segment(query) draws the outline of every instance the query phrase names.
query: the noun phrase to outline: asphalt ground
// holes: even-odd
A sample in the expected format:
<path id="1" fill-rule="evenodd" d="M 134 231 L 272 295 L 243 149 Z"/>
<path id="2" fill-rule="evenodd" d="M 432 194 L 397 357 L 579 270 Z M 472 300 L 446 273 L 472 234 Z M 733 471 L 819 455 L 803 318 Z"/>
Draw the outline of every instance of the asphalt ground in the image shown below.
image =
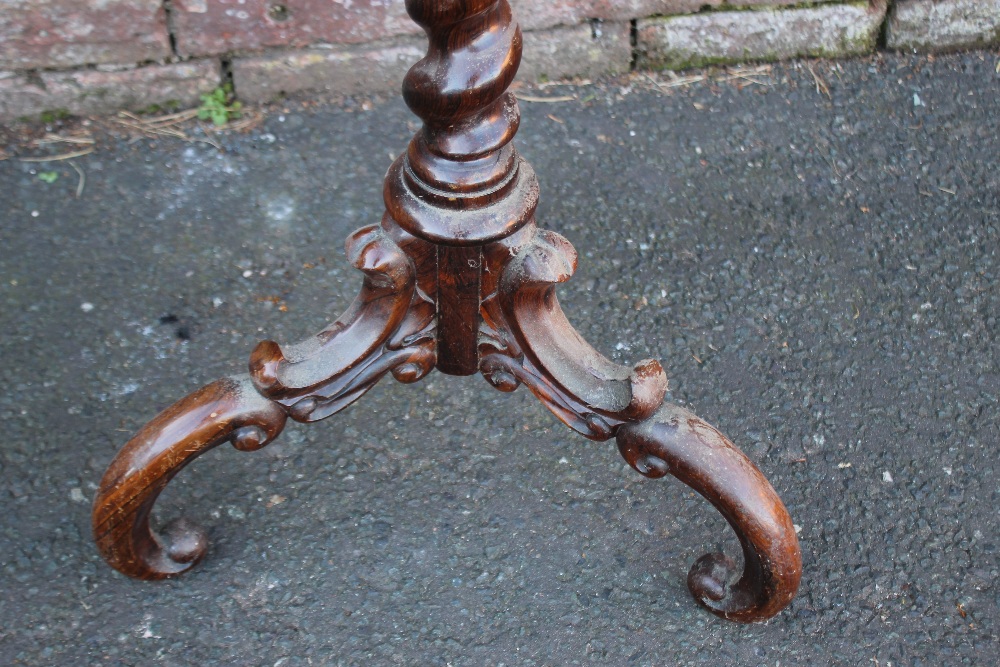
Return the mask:
<path id="1" fill-rule="evenodd" d="M 66 152 L 74 145 L 29 150 L 22 135 L 42 129 L 8 128 L 0 173 L 0 410 L 4 440 L 0 453 L 0 665 L 767 665 L 996 665 L 1000 660 L 999 418 L 1000 55 L 976 52 L 934 58 L 885 56 L 860 61 L 792 63 L 740 78 L 719 70 L 689 85 L 646 77 L 524 91 L 534 97 L 575 96 L 571 102 L 524 102 L 518 146 L 537 171 L 543 188 L 538 221 L 570 238 L 580 253 L 580 269 L 559 291 L 563 306 L 584 336 L 616 361 L 660 357 L 672 381 L 669 399 L 689 406 L 736 441 L 770 478 L 800 528 L 805 577 L 790 608 L 766 624 L 742 626 L 720 620 L 696 607 L 683 584 L 691 562 L 707 550 L 739 550 L 726 524 L 705 501 L 674 480 L 647 481 L 626 467 L 612 444 L 591 443 L 562 426 L 525 390 L 501 395 L 480 379 L 433 375 L 414 387 L 385 381 L 350 409 L 318 425 L 290 425 L 278 442 L 253 455 L 219 447 L 182 473 L 158 502 L 157 518 L 189 517 L 207 526 L 213 543 L 206 561 L 181 579 L 155 583 L 130 581 L 103 564 L 89 536 L 90 503 L 103 470 L 132 432 L 173 401 L 216 377 L 243 371 L 252 346 L 264 337 L 292 343 L 321 328 L 347 306 L 361 283 L 341 250 L 348 232 L 381 218 L 381 177 L 417 126 L 400 101 L 290 101 L 249 132 L 216 134 L 219 145 L 132 136 L 108 120 L 54 130 L 94 132 L 96 151 L 73 162 L 87 177 L 78 199 L 79 175 L 69 162 L 22 163 L 21 155 Z"/>

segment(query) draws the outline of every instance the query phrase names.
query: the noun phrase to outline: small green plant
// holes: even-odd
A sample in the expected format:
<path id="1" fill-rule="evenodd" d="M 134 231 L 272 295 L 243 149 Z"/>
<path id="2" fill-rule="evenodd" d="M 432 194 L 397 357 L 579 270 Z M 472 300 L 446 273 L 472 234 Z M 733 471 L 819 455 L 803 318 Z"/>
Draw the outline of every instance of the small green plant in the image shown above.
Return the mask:
<path id="1" fill-rule="evenodd" d="M 38 178 L 47 184 L 51 184 L 55 182 L 59 177 L 58 172 L 52 171 L 43 171 L 38 174 Z"/>
<path id="2" fill-rule="evenodd" d="M 198 118 L 202 120 L 211 120 L 213 124 L 220 127 L 225 125 L 233 119 L 239 118 L 242 106 L 240 102 L 235 100 L 231 84 L 227 84 L 215 89 L 212 93 L 200 96 L 202 103 L 198 110 Z"/>

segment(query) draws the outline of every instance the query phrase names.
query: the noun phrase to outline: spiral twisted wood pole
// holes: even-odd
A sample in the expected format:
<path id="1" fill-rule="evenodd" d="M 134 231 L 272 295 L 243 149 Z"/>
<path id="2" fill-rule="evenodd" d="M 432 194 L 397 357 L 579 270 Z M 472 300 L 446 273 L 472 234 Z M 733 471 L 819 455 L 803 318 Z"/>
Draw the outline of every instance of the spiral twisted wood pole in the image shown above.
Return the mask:
<path id="1" fill-rule="evenodd" d="M 801 575 L 801 556 L 792 521 L 780 498 L 757 467 L 720 432 L 686 410 L 664 402 L 668 379 L 658 361 L 648 359 L 626 368 L 603 357 L 574 330 L 559 305 L 555 288 L 576 270 L 577 253 L 566 239 L 535 224 L 538 182 L 511 142 L 521 121 L 516 100 L 508 91 L 521 59 L 521 36 L 507 0 L 407 0 L 407 11 L 429 36 L 428 54 L 404 78 L 405 102 L 425 123 L 387 174 L 384 190 L 386 212 L 380 224 L 358 230 L 347 241 L 348 260 L 365 275 L 359 297 L 338 320 L 313 337 L 290 347 L 266 340 L 252 352 L 248 374 L 216 381 L 169 407 L 140 430 L 120 451 L 103 477 L 94 505 L 93 530 L 100 551 L 110 565 L 131 577 L 155 579 L 183 574 L 207 552 L 206 533 L 184 519 L 157 533 L 149 520 L 156 498 L 174 475 L 204 452 L 226 441 L 242 451 L 253 451 L 274 440 L 289 419 L 305 423 L 325 419 L 355 401 L 387 374 L 404 383 L 416 382 L 435 368 L 455 376 L 478 373 L 502 392 L 525 386 L 566 425 L 592 440 L 616 439 L 622 457 L 649 479 L 672 475 L 705 497 L 730 523 L 743 549 L 743 567 L 721 553 L 699 557 L 688 574 L 688 586 L 698 602 L 720 617 L 743 622 L 765 620 L 782 610 L 795 596 Z"/>
<path id="2" fill-rule="evenodd" d="M 518 232 L 532 220 L 538 201 L 538 183 L 532 168 L 518 155 L 512 143 L 521 119 L 515 96 L 507 91 L 519 68 L 523 40 L 507 0 L 407 0 L 406 7 L 413 20 L 424 28 L 429 40 L 427 55 L 410 69 L 403 82 L 403 96 L 409 108 L 425 122 L 403 155 L 391 166 L 385 182 L 384 196 L 388 217 L 405 232 L 437 245 L 438 369 L 452 375 L 473 375 L 479 370 L 478 329 L 481 288 L 482 247 Z"/>
<path id="3" fill-rule="evenodd" d="M 386 209 L 402 228 L 419 238 L 449 246 L 483 245 L 514 233 L 531 219 L 538 201 L 538 185 L 532 169 L 519 157 L 511 142 L 519 126 L 520 114 L 515 96 L 507 91 L 516 74 L 521 59 L 522 37 L 507 0 L 407 0 L 407 9 L 411 17 L 426 30 L 429 40 L 428 54 L 405 75 L 402 94 L 409 108 L 425 122 L 423 128 L 412 140 L 406 153 L 391 167 L 385 188 Z"/>

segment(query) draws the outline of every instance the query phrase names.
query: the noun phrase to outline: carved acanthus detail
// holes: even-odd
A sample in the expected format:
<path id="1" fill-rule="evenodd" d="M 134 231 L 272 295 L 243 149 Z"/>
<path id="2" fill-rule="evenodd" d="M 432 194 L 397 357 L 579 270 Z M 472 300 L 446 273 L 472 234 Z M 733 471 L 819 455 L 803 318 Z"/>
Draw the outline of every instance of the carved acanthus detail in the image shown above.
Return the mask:
<path id="1" fill-rule="evenodd" d="M 579 335 L 566 318 L 556 298 L 556 286 L 570 278 L 575 271 L 577 255 L 571 244 L 556 232 L 538 229 L 532 224 L 514 237 L 494 246 L 488 257 L 498 267 L 500 277 L 495 290 L 484 299 L 482 309 L 483 325 L 480 338 L 481 371 L 489 382 L 502 391 L 512 391 L 522 382 L 564 423 L 589 438 L 603 441 L 613 436 L 618 425 L 649 417 L 662 402 L 667 386 L 666 375 L 656 360 L 642 361 L 633 368 L 617 365 L 598 353 Z"/>
<path id="2" fill-rule="evenodd" d="M 346 249 L 350 262 L 366 275 L 361 292 L 349 309 L 335 322 L 312 338 L 284 349 L 272 340 L 260 343 L 251 355 L 250 372 L 255 385 L 261 394 L 287 407 L 290 416 L 297 421 L 312 422 L 330 416 L 359 398 L 390 370 L 400 382 L 415 382 L 433 370 L 435 359 L 435 303 L 418 287 L 415 263 L 380 226 L 372 226 L 357 231 L 347 240 Z"/>

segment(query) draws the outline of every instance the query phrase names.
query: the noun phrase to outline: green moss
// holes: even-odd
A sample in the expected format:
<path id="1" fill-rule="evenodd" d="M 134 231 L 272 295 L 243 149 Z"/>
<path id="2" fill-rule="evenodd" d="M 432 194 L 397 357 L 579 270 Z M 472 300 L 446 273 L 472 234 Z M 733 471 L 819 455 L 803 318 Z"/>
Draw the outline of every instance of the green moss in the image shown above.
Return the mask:
<path id="1" fill-rule="evenodd" d="M 819 46 L 806 46 L 793 53 L 780 51 L 766 52 L 745 52 L 739 55 L 713 55 L 697 53 L 687 49 L 670 49 L 660 45 L 653 46 L 649 52 L 639 52 L 636 64 L 641 69 L 672 70 L 681 70 L 755 62 L 772 62 L 802 57 L 841 58 L 847 56 L 874 52 L 877 47 L 881 25 L 873 23 L 871 28 L 855 34 L 850 28 L 844 28 L 839 40 L 830 48 L 823 48 Z M 710 11 L 724 10 L 728 12 L 774 10 L 774 7 L 760 6 L 749 8 L 736 8 L 725 5 Z M 859 2 L 847 2 L 840 6 L 868 7 L 867 0 Z M 814 3 L 801 3 L 791 7 L 798 8 L 813 8 L 821 6 Z M 790 6 L 783 6 L 782 10 L 789 10 Z M 662 25 L 667 25 L 670 21 L 663 21 Z"/>
<path id="2" fill-rule="evenodd" d="M 43 111 L 39 117 L 43 123 L 50 124 L 59 121 L 68 119 L 71 115 L 67 108 L 58 108 L 56 109 Z"/>
<path id="3" fill-rule="evenodd" d="M 684 52 L 659 52 L 655 58 L 650 58 L 644 55 L 639 58 L 637 65 L 640 69 L 667 70 L 679 71 L 690 69 L 706 68 L 714 66 L 727 65 L 747 61 L 747 58 L 734 58 L 714 56 L 705 56 Z M 751 60 L 759 60 L 758 57 Z"/>
<path id="4" fill-rule="evenodd" d="M 167 113 L 173 113 L 180 110 L 181 104 L 179 100 L 169 100 L 162 103 L 155 103 L 139 109 L 135 112 L 141 115 L 157 115 Z"/>

